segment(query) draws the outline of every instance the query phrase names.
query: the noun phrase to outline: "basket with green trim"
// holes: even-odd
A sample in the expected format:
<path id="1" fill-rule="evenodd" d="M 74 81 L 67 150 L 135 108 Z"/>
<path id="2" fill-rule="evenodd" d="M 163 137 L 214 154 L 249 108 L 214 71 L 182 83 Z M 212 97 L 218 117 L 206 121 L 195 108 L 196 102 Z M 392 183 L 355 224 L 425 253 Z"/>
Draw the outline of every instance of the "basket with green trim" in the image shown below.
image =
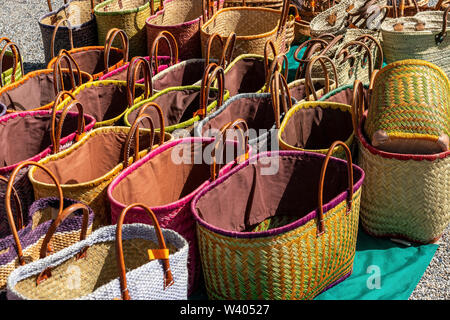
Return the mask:
<path id="1" fill-rule="evenodd" d="M 23 61 L 20 52 L 19 47 L 13 42 L 9 39 L 5 37 L 0 37 L 0 46 L 5 40 L 5 46 L 1 47 L 0 54 L 0 88 L 7 85 L 14 83 L 16 80 L 20 80 L 24 74 L 23 65 Z M 10 51 L 7 50 L 10 49 Z"/>
<path id="2" fill-rule="evenodd" d="M 434 64 L 421 60 L 409 59 L 392 63 L 375 73 L 371 80 L 370 91 L 370 103 L 367 118 L 364 129 L 372 145 L 380 150 L 397 153 L 428 154 L 443 152 L 449 150 L 450 112 L 450 82 L 443 70 Z"/>

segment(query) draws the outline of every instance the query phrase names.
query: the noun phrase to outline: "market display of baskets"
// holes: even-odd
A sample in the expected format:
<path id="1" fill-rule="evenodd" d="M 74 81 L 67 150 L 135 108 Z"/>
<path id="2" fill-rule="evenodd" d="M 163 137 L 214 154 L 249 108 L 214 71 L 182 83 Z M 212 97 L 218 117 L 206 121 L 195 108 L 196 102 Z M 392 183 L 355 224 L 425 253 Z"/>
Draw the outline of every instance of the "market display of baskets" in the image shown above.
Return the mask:
<path id="1" fill-rule="evenodd" d="M 446 33 L 450 10 L 449 0 L 65 0 L 57 9 L 54 1 L 47 0 L 48 11 L 37 21 L 42 37 L 43 69 L 29 65 L 27 46 L 15 37 L 0 33 L 0 240 L 0 300 L 182 300 L 204 298 L 215 300 L 310 300 L 326 296 L 341 286 L 361 295 L 360 299 L 392 297 L 385 290 L 369 290 L 369 266 L 393 264 L 396 272 L 382 270 L 383 280 L 404 277 L 402 271 L 423 255 L 422 251 L 445 241 L 450 219 L 450 41 Z M 413 249 L 400 265 L 393 262 L 402 249 L 391 244 Z M 401 286 L 385 285 L 393 290 L 410 292 Z M 417 283 L 414 277 L 404 276 L 411 286 Z"/>

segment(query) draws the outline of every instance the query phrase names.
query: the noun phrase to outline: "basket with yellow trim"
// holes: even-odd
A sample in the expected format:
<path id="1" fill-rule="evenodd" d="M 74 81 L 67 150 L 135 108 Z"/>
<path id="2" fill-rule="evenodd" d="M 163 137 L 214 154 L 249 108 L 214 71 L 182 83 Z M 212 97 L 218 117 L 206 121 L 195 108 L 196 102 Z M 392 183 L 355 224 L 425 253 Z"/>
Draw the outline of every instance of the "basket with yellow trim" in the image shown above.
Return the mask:
<path id="1" fill-rule="evenodd" d="M 311 299 L 351 275 L 354 260 L 358 227 L 361 186 L 364 179 L 364 171 L 352 163 L 349 148 L 342 142 L 335 142 L 326 156 L 318 153 L 291 151 L 280 151 L 260 153 L 239 165 L 207 186 L 194 198 L 191 207 L 197 226 L 197 235 L 207 293 L 210 299 L 271 299 Z M 338 144 L 346 150 L 347 161 L 330 156 L 332 151 Z"/>
<path id="2" fill-rule="evenodd" d="M 441 68 L 431 63 L 422 60 L 408 59 L 389 64 L 374 75 L 371 80 L 371 91 L 369 109 L 364 129 L 372 145 L 380 150 L 397 153 L 411 153 L 430 154 L 449 151 L 450 115 L 450 83 L 448 78 Z"/>
<path id="3" fill-rule="evenodd" d="M 4 86 L 15 82 L 16 81 L 21 79 L 24 74 L 23 63 L 19 48 L 16 43 L 5 37 L 0 37 L 0 46 L 5 40 L 6 44 L 1 48 L 0 55 L 0 88 Z M 12 51 L 8 51 L 9 48 Z"/>
<path id="4" fill-rule="evenodd" d="M 154 131 L 144 130 L 138 131 L 140 122 L 145 119 L 149 119 L 152 128 L 153 120 L 148 115 L 136 119 L 131 128 L 118 126 L 97 128 L 90 132 L 81 140 L 67 149 L 40 161 L 40 164 L 54 172 L 57 178 L 61 183 L 61 188 L 66 196 L 89 205 L 93 210 L 95 215 L 93 229 L 103 225 L 109 224 L 109 215 L 106 204 L 106 189 L 114 178 L 131 163 L 136 161 L 150 150 L 174 138 L 163 130 L 155 137 Z M 56 185 L 37 169 L 30 169 L 29 178 L 33 186 L 34 192 L 37 198 L 41 197 L 54 196 L 57 191 Z M 161 112 L 159 105 L 150 103 L 145 106 L 151 105 Z M 133 158 L 128 155 L 133 149 L 135 154 Z M 137 140 L 132 147 L 133 139 Z M 150 139 L 146 136 L 150 133 Z M 159 118 L 163 117 L 162 112 Z"/>

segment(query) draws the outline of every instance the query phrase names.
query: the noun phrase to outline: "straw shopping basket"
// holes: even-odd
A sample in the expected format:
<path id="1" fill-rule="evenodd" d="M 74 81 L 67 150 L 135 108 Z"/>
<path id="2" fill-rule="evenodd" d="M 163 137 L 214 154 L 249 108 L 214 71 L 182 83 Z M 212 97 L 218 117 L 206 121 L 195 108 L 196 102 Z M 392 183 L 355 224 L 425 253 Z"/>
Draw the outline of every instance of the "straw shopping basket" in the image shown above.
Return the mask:
<path id="1" fill-rule="evenodd" d="M 0 40 L 0 46 L 5 40 L 5 46 L 1 47 L 0 56 L 0 88 L 4 86 L 15 82 L 16 81 L 21 79 L 24 74 L 23 64 L 23 60 L 18 46 L 14 42 L 3 36 Z M 8 51 L 9 48 L 12 51 Z"/>
<path id="2" fill-rule="evenodd" d="M 10 229 L 10 234 L 0 239 L 0 291 L 4 291 L 6 287 L 7 278 L 12 271 L 18 267 L 39 259 L 45 257 L 42 253 L 42 249 L 52 248 L 52 253 L 59 251 L 68 246 L 83 239 L 91 230 L 93 217 L 93 213 L 90 208 L 71 199 L 64 198 L 61 189 L 58 190 L 58 198 L 44 198 L 34 201 L 27 212 L 27 220 L 23 227 L 16 228 L 16 226 L 11 209 L 11 203 L 10 198 L 15 178 L 21 169 L 31 165 L 38 166 L 46 172 L 57 185 L 58 182 L 52 173 L 35 162 L 29 161 L 25 161 L 13 171 L 9 179 L 5 201 L 6 207 L 6 214 Z M 83 216 L 78 212 L 69 218 L 61 219 L 63 215 L 63 210 L 73 205 L 77 206 L 72 213 L 79 209 L 83 209 Z"/>
<path id="3" fill-rule="evenodd" d="M 97 4 L 102 0 L 64 0 L 65 4 L 60 8 L 52 11 L 51 0 L 47 0 L 50 12 L 42 16 L 39 20 L 39 25 L 42 37 L 45 57 L 46 64 L 52 59 L 54 52 L 50 49 L 52 48 L 51 41 L 56 28 L 55 25 L 62 19 L 69 19 L 68 26 L 61 26 L 55 40 L 55 47 L 57 53 L 62 49 L 69 49 L 74 46 L 79 47 L 98 45 L 97 30 L 97 26 L 95 18 L 93 14 L 93 6 Z M 70 39 L 69 36 L 70 31 L 72 35 Z"/>
<path id="4" fill-rule="evenodd" d="M 218 11 L 202 26 L 200 31 L 202 48 L 204 48 L 208 40 L 214 33 L 218 33 L 223 39 L 227 39 L 232 31 L 236 34 L 236 40 L 234 52 L 232 59 L 242 54 L 254 54 L 263 55 L 265 44 L 268 40 L 272 40 L 276 46 L 277 52 L 282 53 L 288 52 L 291 44 L 294 39 L 294 16 L 288 14 L 289 4 L 289 0 L 284 0 L 282 11 L 278 10 L 258 7 L 237 7 L 225 8 Z M 211 56 L 215 58 L 220 57 L 221 50 L 218 50 L 217 46 L 213 46 L 211 52 Z"/>
<path id="5" fill-rule="evenodd" d="M 406 154 L 385 152 L 370 145 L 363 131 L 366 115 L 362 116 L 361 103 L 359 101 L 358 111 L 354 110 L 355 120 L 355 129 L 358 142 L 358 162 L 366 174 L 361 199 L 361 222 L 364 229 L 373 236 L 398 238 L 421 243 L 428 243 L 435 242 L 443 233 L 450 221 L 450 159 L 450 151 L 433 154 Z"/>
<path id="6" fill-rule="evenodd" d="M 216 140 L 212 138 L 184 138 L 171 141 L 152 151 L 120 173 L 112 182 L 108 188 L 108 196 L 111 208 L 111 223 L 116 223 L 121 211 L 128 205 L 135 202 L 140 202 L 150 207 L 155 213 L 159 222 L 163 228 L 171 229 L 181 234 L 189 242 L 189 249 L 188 268 L 189 272 L 188 283 L 188 295 L 192 294 L 199 285 L 201 272 L 194 221 L 190 211 L 190 203 L 194 196 L 203 188 L 210 183 L 212 178 L 211 161 L 203 156 L 212 153 L 216 146 Z M 239 145 L 228 140 L 225 144 L 223 162 L 233 164 L 236 158 L 242 155 Z M 152 223 L 140 208 L 134 208 L 125 219 L 125 223 Z M 231 166 L 225 166 L 219 171 L 219 176 L 229 170 Z M 180 155 L 179 160 L 174 154 Z"/>
<path id="7" fill-rule="evenodd" d="M 55 144 L 53 138 L 55 134 L 54 129 L 56 125 L 56 118 L 59 118 L 58 123 L 61 124 L 63 118 L 64 125 L 60 132 L 60 143 L 64 148 L 79 139 L 85 130 L 88 131 L 92 129 L 96 120 L 87 115 L 83 115 L 84 121 L 81 119 L 81 115 L 73 112 L 67 113 L 66 117 L 62 116 L 62 112 L 56 112 L 54 119 L 51 111 L 43 110 L 41 111 L 32 111 L 8 114 L 0 118 L 0 131 L 2 147 L 0 154 L 3 165 L 0 169 L 0 176 L 9 177 L 11 173 L 18 165 L 24 161 L 38 161 L 55 152 Z M 14 182 L 14 187 L 20 198 L 21 206 L 23 212 L 27 212 L 29 207 L 34 200 L 33 189 L 31 184 L 28 179 L 28 168 L 24 168 L 19 173 Z M 0 183 L 0 239 L 9 233 L 9 229 L 5 214 L 4 200 L 6 189 L 4 185 Z M 84 123 L 84 127 L 80 126 Z"/>
<path id="8" fill-rule="evenodd" d="M 107 35 L 105 46 L 89 46 L 77 48 L 72 48 L 68 52 L 78 64 L 81 70 L 92 75 L 93 80 L 97 80 L 107 73 L 120 67 L 128 61 L 128 40 L 127 36 L 123 31 L 116 28 L 112 28 Z M 122 49 L 112 47 L 112 44 L 117 35 L 119 35 L 122 43 Z M 51 69 L 58 58 L 52 55 L 52 59 L 49 63 L 47 68 Z M 67 63 L 63 63 L 62 67 L 66 68 L 68 67 Z M 60 23 L 65 20 L 61 20 L 57 25 L 57 29 Z M 56 33 L 55 32 L 52 42 L 53 46 L 53 41 Z M 71 33 L 69 33 L 69 37 L 71 37 Z"/>
<path id="9" fill-rule="evenodd" d="M 385 21 L 381 28 L 383 39 L 383 50 L 388 64 L 399 60 L 410 59 L 426 60 L 440 67 L 449 75 L 450 73 L 450 40 L 447 36 L 447 27 L 449 8 L 444 11 L 435 11 L 420 13 L 413 17 L 406 17 L 393 20 Z M 396 31 L 393 26 L 397 25 L 401 26 L 401 30 Z"/>
<path id="10" fill-rule="evenodd" d="M 173 231 L 160 228 L 153 212 L 141 204 L 134 204 L 123 211 L 117 226 L 109 226 L 99 229 L 83 240 L 53 255 L 17 269 L 8 279 L 8 299 L 70 300 L 74 299 L 103 300 L 131 299 L 142 300 L 154 299 L 159 300 L 187 299 L 187 258 L 188 244 L 179 234 Z M 130 210 L 136 207 L 144 209 L 146 213 L 154 221 L 155 227 L 141 224 L 123 225 L 123 219 Z M 51 267 L 51 276 L 37 285 L 35 283 L 36 275 Z M 66 285 L 74 283 L 73 278 L 79 274 L 78 285 Z"/>
<path id="11" fill-rule="evenodd" d="M 22 79 L 0 89 L 0 103 L 7 107 L 7 112 L 33 111 L 38 110 L 49 109 L 54 103 L 55 99 L 59 92 L 64 90 L 71 91 L 84 83 L 91 82 L 93 78 L 87 73 L 80 70 L 79 67 L 69 54 L 66 52 L 59 56 L 55 64 L 52 69 L 46 69 L 33 71 L 26 74 Z M 69 69 L 62 69 L 61 64 L 64 59 L 71 60 Z M 73 65 L 75 66 L 76 71 L 74 74 Z"/>
<path id="12" fill-rule="evenodd" d="M 98 34 L 99 41 L 103 41 L 111 28 L 118 28 L 125 31 L 129 40 L 129 51 L 130 57 L 139 56 L 145 56 L 147 51 L 145 24 L 146 19 L 150 16 L 150 9 L 149 0 L 106 0 L 94 7 L 94 13 L 96 17 Z"/>
<path id="13" fill-rule="evenodd" d="M 364 172 L 356 165 L 352 165 L 350 152 L 343 142 L 336 142 L 345 147 L 348 161 L 331 157 L 331 152 L 337 144 L 332 144 L 330 152 L 326 155 L 316 153 L 293 151 L 277 151 L 258 154 L 239 165 L 204 188 L 194 198 L 191 207 L 196 222 L 199 247 L 208 297 L 212 299 L 312 299 L 320 293 L 343 280 L 351 274 L 355 252 L 358 227 L 359 205 Z M 273 192 L 273 190 L 282 190 L 285 192 Z"/>
<path id="14" fill-rule="evenodd" d="M 425 154 L 436 153 L 449 150 L 450 118 L 450 81 L 441 68 L 426 61 L 410 59 L 395 62 L 388 65 L 375 74 L 371 82 L 372 91 L 367 119 L 364 129 L 372 146 L 382 150 L 397 153 L 408 153 Z"/>
<path id="15" fill-rule="evenodd" d="M 126 127 L 111 126 L 94 129 L 90 132 L 77 143 L 66 149 L 38 162 L 55 173 L 56 177 L 61 183 L 61 187 L 65 195 L 88 205 L 93 209 L 95 216 L 93 229 L 110 223 L 109 210 L 106 194 L 106 189 L 111 182 L 123 169 L 143 156 L 150 150 L 157 147 L 165 142 L 174 138 L 162 130 L 157 139 L 153 139 L 154 133 L 150 132 L 150 139 L 141 132 L 137 131 L 142 119 L 137 118 L 132 128 Z M 54 196 L 57 191 L 56 186 L 49 179 L 33 167 L 28 175 L 36 197 Z M 132 147 L 133 137 L 137 137 L 137 144 L 139 148 Z M 133 149 L 135 154 L 133 159 L 129 155 Z"/>

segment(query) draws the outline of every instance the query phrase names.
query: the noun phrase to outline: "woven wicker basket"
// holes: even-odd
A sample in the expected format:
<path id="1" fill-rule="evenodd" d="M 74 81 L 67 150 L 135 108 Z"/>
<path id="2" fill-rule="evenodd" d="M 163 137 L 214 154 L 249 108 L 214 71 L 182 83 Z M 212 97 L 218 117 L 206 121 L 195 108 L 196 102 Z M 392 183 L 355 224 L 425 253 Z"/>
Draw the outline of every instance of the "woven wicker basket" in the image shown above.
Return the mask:
<path id="1" fill-rule="evenodd" d="M 440 67 L 450 76 L 450 38 L 447 37 L 446 24 L 447 26 L 449 7 L 445 12 L 439 11 L 433 11 L 420 13 L 413 17 L 406 17 L 383 22 L 381 29 L 383 40 L 383 49 L 387 63 L 391 63 L 395 61 L 407 59 L 416 59 L 428 61 Z M 397 26 L 394 30 L 395 25 L 401 26 L 401 31 Z M 416 30 L 416 28 L 422 29 L 424 30 Z"/>
<path id="2" fill-rule="evenodd" d="M 65 3 L 60 9 L 52 11 L 51 0 L 48 0 L 49 9 L 49 13 L 42 16 L 39 20 L 39 26 L 41 31 L 45 56 L 45 62 L 47 63 L 52 59 L 53 55 L 51 48 L 51 41 L 57 22 L 64 18 L 69 20 L 70 26 L 60 26 L 55 44 L 55 51 L 58 52 L 63 49 L 67 50 L 71 49 L 71 45 L 77 47 L 93 46 L 98 44 L 97 31 L 97 26 L 95 18 L 93 14 L 93 7 L 103 0 L 76 0 L 64 1 Z M 69 37 L 69 32 L 72 32 L 72 41 Z"/>
<path id="3" fill-rule="evenodd" d="M 17 230 L 11 208 L 10 196 L 12 191 L 14 180 L 23 169 L 28 170 L 29 165 L 38 166 L 46 172 L 57 185 L 58 181 L 54 176 L 51 171 L 32 161 L 25 161 L 18 166 L 12 173 L 9 179 L 5 200 L 7 218 L 10 229 L 10 235 L 0 240 L 0 291 L 4 291 L 6 287 L 7 278 L 12 271 L 18 267 L 45 257 L 47 252 L 43 253 L 43 249 L 47 249 L 51 239 L 51 245 L 52 253 L 57 252 L 83 239 L 91 230 L 93 218 L 93 213 L 90 208 L 71 199 L 63 198 L 62 190 L 59 187 L 58 194 L 58 198 L 43 198 L 33 202 L 27 214 L 28 219 L 24 227 Z M 69 218 L 64 214 L 63 210 L 74 204 L 83 211 L 83 215 L 76 214 Z"/>
<path id="4" fill-rule="evenodd" d="M 163 131 L 154 144 L 148 143 L 149 139 L 142 132 L 138 135 L 142 136 L 137 143 L 141 142 L 138 157 L 129 157 L 125 151 L 128 150 L 128 154 L 132 150 L 131 143 L 138 127 L 139 121 L 133 128 L 125 127 L 108 127 L 98 128 L 90 132 L 78 142 L 65 150 L 38 162 L 56 174 L 56 178 L 61 182 L 61 187 L 65 195 L 88 205 L 94 210 L 95 216 L 93 228 L 96 229 L 101 226 L 109 224 L 109 218 L 106 195 L 106 189 L 114 178 L 127 166 L 146 154 L 150 150 L 159 146 L 161 141 L 169 141 L 174 138 Z M 28 175 L 33 187 L 36 198 L 54 196 L 57 192 L 56 186 L 36 169 L 32 168 Z M 88 169 L 86 163 L 92 164 Z M 83 175 L 79 174 L 83 170 Z"/>
<path id="5" fill-rule="evenodd" d="M 71 300 L 75 299 L 88 300 L 187 300 L 187 262 L 188 244 L 184 238 L 172 230 L 161 229 L 153 212 L 141 204 L 135 204 L 128 207 L 123 213 L 117 226 L 109 226 L 99 229 L 84 240 L 72 245 L 65 250 L 41 260 L 22 267 L 13 272 L 8 280 L 8 288 L 7 297 L 11 300 L 19 299 L 30 300 Z M 141 224 L 123 225 L 123 217 L 134 207 L 145 209 L 145 215 L 150 216 L 154 223 L 155 227 Z M 36 285 L 36 277 L 51 267 L 51 275 L 43 282 Z M 73 280 L 78 273 L 79 277 Z"/>
<path id="6" fill-rule="evenodd" d="M 236 7 L 222 9 L 215 13 L 201 28 L 201 41 L 203 49 L 214 32 L 218 33 L 223 39 L 227 39 L 232 31 L 236 34 L 236 40 L 233 59 L 242 54 L 254 54 L 263 55 L 266 41 L 271 40 L 274 42 L 279 53 L 287 53 L 294 38 L 294 27 L 295 17 L 288 14 L 288 1 L 284 1 L 284 5 L 282 11 L 272 9 L 255 7 Z M 211 53 L 212 58 L 219 58 L 222 51 L 217 46 L 213 46 Z"/>
<path id="7" fill-rule="evenodd" d="M 374 236 L 398 238 L 421 243 L 429 243 L 437 241 L 450 222 L 450 151 L 430 155 L 390 153 L 382 151 L 370 145 L 363 131 L 364 123 L 367 119 L 365 115 L 361 117 L 362 110 L 355 104 L 360 111 L 354 110 L 356 131 L 359 153 L 358 162 L 366 174 L 361 199 L 361 223 L 365 230 Z"/>
<path id="8" fill-rule="evenodd" d="M 148 0 L 107 0 L 99 4 L 94 9 L 94 13 L 96 17 L 99 41 L 103 41 L 111 28 L 118 28 L 125 31 L 129 40 L 129 51 L 130 57 L 139 56 L 145 56 L 147 51 L 147 46 L 145 26 L 145 21 L 150 15 L 150 6 Z"/>
<path id="9" fill-rule="evenodd" d="M 373 78 L 371 82 L 372 91 L 367 119 L 364 129 L 372 145 L 377 148 L 388 152 L 424 154 L 436 153 L 449 150 L 450 120 L 450 81 L 443 71 L 437 66 L 425 61 L 412 59 L 394 62 L 381 69 Z"/>
<path id="10" fill-rule="evenodd" d="M 317 295 L 343 280 L 351 274 L 356 245 L 361 187 L 365 174 L 359 167 L 352 165 L 350 152 L 345 146 L 348 162 L 324 154 L 294 151 L 279 151 L 257 154 L 207 186 L 194 198 L 191 207 L 197 226 L 197 234 L 207 293 L 210 299 L 262 300 L 312 299 Z M 328 179 L 333 179 L 333 184 L 324 184 L 325 169 Z M 281 188 L 284 192 L 272 192 Z M 322 197 L 323 189 L 327 194 Z"/>
<path id="11" fill-rule="evenodd" d="M 0 46 L 5 40 L 5 46 L 1 47 L 0 54 L 0 88 L 7 85 L 14 83 L 16 81 L 21 79 L 24 74 L 23 64 L 23 60 L 18 46 L 14 42 L 3 36 L 0 40 Z M 12 51 L 8 51 L 9 48 Z"/>

